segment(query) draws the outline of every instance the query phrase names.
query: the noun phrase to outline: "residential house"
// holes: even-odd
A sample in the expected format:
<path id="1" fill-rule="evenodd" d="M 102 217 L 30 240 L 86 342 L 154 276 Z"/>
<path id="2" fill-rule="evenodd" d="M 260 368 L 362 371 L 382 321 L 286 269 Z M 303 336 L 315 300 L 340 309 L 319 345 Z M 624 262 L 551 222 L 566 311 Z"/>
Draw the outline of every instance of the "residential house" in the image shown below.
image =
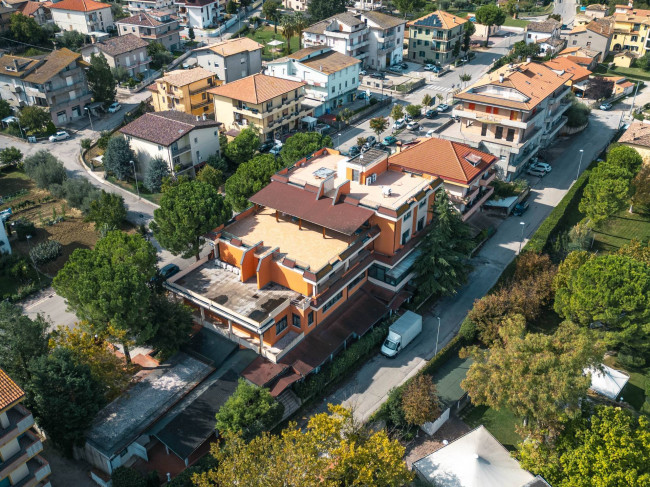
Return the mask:
<path id="1" fill-rule="evenodd" d="M 39 2 L 30 0 L 23 3 L 18 7 L 19 12 L 25 16 L 30 17 L 34 19 L 38 25 L 42 26 L 48 23 L 52 22 L 52 16 L 49 9 L 45 6 L 43 2 Z"/>
<path id="2" fill-rule="evenodd" d="M 606 76 L 604 78 L 614 83 L 612 92 L 612 96 L 628 95 L 633 94 L 636 86 L 634 82 L 628 80 L 622 76 Z"/>
<path id="3" fill-rule="evenodd" d="M 361 11 L 361 10 L 366 11 L 383 10 L 383 4 L 382 0 L 358 0 L 360 1 L 355 1 L 354 5 L 354 9 Z"/>
<path id="4" fill-rule="evenodd" d="M 11 16 L 18 11 L 14 8 L 8 6 L 0 5 L 0 34 L 10 33 L 11 29 L 10 22 L 11 24 Z"/>
<path id="5" fill-rule="evenodd" d="M 152 159 L 161 158 L 167 163 L 170 174 L 176 175 L 183 174 L 195 177 L 197 167 L 201 166 L 210 156 L 220 152 L 218 127 L 222 124 L 204 116 L 200 117 L 177 111 L 170 110 L 145 114 L 118 130 L 126 137 L 138 159 L 137 172 L 141 175 L 145 174 L 147 166 Z"/>
<path id="6" fill-rule="evenodd" d="M 576 27 L 567 33 L 563 34 L 569 48 L 576 47 L 596 51 L 600 54 L 598 61 L 603 62 L 609 53 L 611 41 L 614 34 L 614 23 L 607 19 L 591 20 L 588 24 Z"/>
<path id="7" fill-rule="evenodd" d="M 609 10 L 609 6 L 605 4 L 593 4 L 586 6 L 584 13 L 587 16 L 593 19 L 604 18 L 607 14 Z"/>
<path id="8" fill-rule="evenodd" d="M 301 119 L 314 114 L 309 107 L 304 105 L 306 83 L 302 81 L 294 81 L 261 74 L 256 74 L 239 80 L 219 86 L 210 90 L 214 103 L 214 111 L 216 120 L 222 122 L 227 135 L 237 135 L 241 129 L 255 126 L 258 130 L 261 140 L 280 140 L 288 135 L 292 131 L 296 131 L 301 128 Z"/>
<path id="9" fill-rule="evenodd" d="M 613 60 L 614 65 L 618 67 L 622 67 L 627 68 L 631 67 L 638 57 L 637 55 L 629 51 L 621 51 L 614 55 Z"/>
<path id="10" fill-rule="evenodd" d="M 363 62 L 363 66 L 369 66 L 369 61 L 370 53 L 369 49 L 370 39 L 370 33 L 364 21 L 359 18 L 359 16 L 349 12 L 344 12 L 323 20 L 312 25 L 303 31 L 303 47 L 323 46 L 327 46 L 338 52 L 355 58 Z"/>
<path id="11" fill-rule="evenodd" d="M 44 449 L 40 438 L 33 429 L 34 421 L 32 414 L 22 403 L 26 397 L 24 392 L 0 367 L 0 485 L 4 487 L 17 486 L 51 487 L 48 477 L 51 472 L 48 462 L 38 454 Z"/>
<path id="12" fill-rule="evenodd" d="M 650 163 L 650 121 L 646 120 L 640 121 L 634 120 L 623 134 L 618 141 L 621 144 L 634 148 L 642 157 L 645 164 Z"/>
<path id="13" fill-rule="evenodd" d="M 567 84 L 574 75 L 568 72 L 557 72 L 546 66 L 531 62 L 507 65 L 481 78 L 474 84 L 454 96 L 460 102 L 451 114 L 460 117 L 460 122 L 451 124 L 439 133 L 439 137 L 466 144 L 497 156 L 498 176 L 507 181 L 516 178 L 526 164 L 540 149 L 551 144 L 568 119 L 563 115 L 572 104 L 567 96 L 572 89 Z"/>
<path id="14" fill-rule="evenodd" d="M 126 6 L 126 10 L 133 15 L 141 12 L 156 11 L 161 11 L 169 13 L 173 12 L 175 9 L 174 4 L 174 0 L 128 0 L 128 5 Z"/>
<path id="15" fill-rule="evenodd" d="M 175 4 L 178 8 L 178 12 L 182 25 L 188 28 L 206 29 L 217 25 L 220 20 L 223 16 L 223 12 L 225 8 L 225 2 L 220 2 L 217 0 L 175 0 Z"/>
<path id="16" fill-rule="evenodd" d="M 492 195 L 494 188 L 488 185 L 495 179 L 496 172 L 493 167 L 498 159 L 493 155 L 483 152 L 464 144 L 436 138 L 420 139 L 418 144 L 407 148 L 391 156 L 388 161 L 390 169 L 399 170 L 413 174 L 418 174 L 441 179 L 451 201 L 465 220 L 481 209 L 483 203 Z"/>
<path id="17" fill-rule="evenodd" d="M 406 21 L 397 17 L 376 11 L 366 11 L 359 14 L 360 18 L 364 21 L 368 28 L 370 35 L 369 51 L 370 55 L 367 59 L 367 63 L 373 69 L 383 70 L 403 60 L 403 54 L 404 34 L 406 27 Z"/>
<path id="18" fill-rule="evenodd" d="M 222 83 L 213 72 L 198 67 L 192 69 L 171 71 L 148 87 L 152 94 L 153 107 L 156 112 L 171 110 L 181 111 L 193 115 L 213 115 L 214 109 L 209 90 Z"/>
<path id="19" fill-rule="evenodd" d="M 4 253 L 11 254 L 12 252 L 11 245 L 8 238 L 7 229 L 5 225 L 5 221 L 8 216 L 4 216 L 0 215 L 0 254 Z"/>
<path id="20" fill-rule="evenodd" d="M 309 0 L 283 0 L 283 4 L 284 8 L 289 9 L 296 11 L 302 12 L 306 12 L 309 4 Z"/>
<path id="21" fill-rule="evenodd" d="M 173 276 L 164 286 L 195 309 L 195 320 L 207 328 L 222 334 L 243 347 L 252 349 L 260 355 L 242 374 L 248 381 L 270 388 L 272 395 L 278 396 L 292 383 L 317 370 L 347 343 L 364 334 L 411 295 L 403 288 L 414 275 L 413 264 L 418 253 L 416 249 L 433 217 L 431 206 L 442 183 L 438 178 L 390 169 L 386 151 L 373 149 L 351 159 L 332 149 L 324 148 L 273 175 L 268 185 L 248 199 L 252 206 L 223 227 L 217 228 L 207 236 L 214 250 L 197 264 Z"/>
<path id="22" fill-rule="evenodd" d="M 536 43 L 540 40 L 551 38 L 560 38 L 560 31 L 561 23 L 554 19 L 549 18 L 547 20 L 539 22 L 531 22 L 525 27 L 524 38 L 526 44 L 532 44 Z"/>
<path id="23" fill-rule="evenodd" d="M 593 72 L 597 65 L 601 54 L 597 51 L 576 46 L 574 47 L 568 47 L 559 52 L 556 57 L 565 57 L 571 61 Z"/>
<path id="24" fill-rule="evenodd" d="M 453 49 L 458 44 L 462 44 L 464 30 L 467 19 L 439 10 L 408 23 L 409 33 L 408 56 L 409 60 L 424 63 L 448 64 L 454 61 Z"/>
<path id="25" fill-rule="evenodd" d="M 267 74 L 276 77 L 306 83 L 305 90 L 306 98 L 314 101 L 314 115 L 317 117 L 335 108 L 353 101 L 359 84 L 360 60 L 337 52 L 328 47 L 313 46 L 305 48 L 282 58 L 267 63 Z"/>
<path id="26" fill-rule="evenodd" d="M 591 71 L 565 57 L 558 57 L 542 63 L 558 74 L 566 72 L 573 75 L 571 79 L 567 82 L 567 86 L 570 86 L 573 92 L 582 92 L 583 94 L 587 87 L 588 81 L 592 73 Z"/>
<path id="27" fill-rule="evenodd" d="M 535 42 L 540 46 L 540 53 L 546 55 L 551 55 L 559 52 L 565 48 L 567 44 L 567 40 L 557 37 L 551 37 L 547 38 L 539 39 Z"/>
<path id="28" fill-rule="evenodd" d="M 130 17 L 116 21 L 116 26 L 120 36 L 131 34 L 149 42 L 159 42 L 168 50 L 172 51 L 180 49 L 180 23 L 178 17 L 165 11 L 157 10 L 148 10 L 136 14 Z"/>
<path id="29" fill-rule="evenodd" d="M 85 117 L 84 108 L 91 100 L 92 95 L 88 88 L 84 70 L 89 66 L 81 59 L 81 55 L 64 48 L 52 52 L 42 59 L 36 59 L 5 55 L 0 58 L 0 96 L 16 108 L 34 105 L 39 106 L 49 111 L 55 124 L 64 125 L 81 117 Z"/>
<path id="30" fill-rule="evenodd" d="M 148 43 L 144 40 L 132 34 L 128 34 L 117 37 L 113 37 L 103 41 L 94 43 L 82 49 L 81 52 L 85 61 L 90 62 L 91 56 L 101 54 L 106 58 L 108 64 L 111 68 L 124 67 L 130 77 L 134 77 L 141 72 L 143 78 L 149 69 L 149 63 L 151 60 L 147 52 Z"/>
<path id="31" fill-rule="evenodd" d="M 242 37 L 227 40 L 196 49 L 192 53 L 184 62 L 189 65 L 197 65 L 214 73 L 222 80 L 227 83 L 261 72 L 262 68 L 262 57 L 263 45 L 247 37 Z"/>
<path id="32" fill-rule="evenodd" d="M 70 31 L 74 30 L 83 34 L 89 34 L 97 32 L 108 32 L 114 30 L 114 24 L 110 4 L 98 2 L 94 0 L 64 0 L 50 5 L 50 9 L 53 22 L 63 31 Z"/>
<path id="33" fill-rule="evenodd" d="M 650 28 L 650 10 L 635 9 L 628 5 L 616 5 L 615 12 L 613 16 L 614 20 L 613 32 L 611 38 L 609 50 L 614 52 L 625 50 L 631 51 L 639 56 L 643 56 L 650 42 L 648 35 Z"/>

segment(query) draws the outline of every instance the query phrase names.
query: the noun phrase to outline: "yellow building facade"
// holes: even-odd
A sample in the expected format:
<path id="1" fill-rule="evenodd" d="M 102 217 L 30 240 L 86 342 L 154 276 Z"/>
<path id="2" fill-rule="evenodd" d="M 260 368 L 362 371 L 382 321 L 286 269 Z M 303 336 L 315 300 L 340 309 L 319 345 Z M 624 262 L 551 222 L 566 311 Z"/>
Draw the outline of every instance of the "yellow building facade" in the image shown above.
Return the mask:
<path id="1" fill-rule="evenodd" d="M 650 30 L 650 10 L 635 9 L 625 6 L 617 6 L 614 16 L 614 28 L 610 46 L 610 51 L 617 52 L 628 51 L 642 57 L 650 46 L 650 40 L 647 38 Z"/>
<path id="2" fill-rule="evenodd" d="M 157 81 L 148 88 L 152 93 L 152 100 L 155 112 L 172 110 L 179 111 L 192 115 L 214 118 L 214 108 L 209 90 L 222 84 L 215 74 L 203 68 L 198 67 L 192 69 L 171 71 Z"/>

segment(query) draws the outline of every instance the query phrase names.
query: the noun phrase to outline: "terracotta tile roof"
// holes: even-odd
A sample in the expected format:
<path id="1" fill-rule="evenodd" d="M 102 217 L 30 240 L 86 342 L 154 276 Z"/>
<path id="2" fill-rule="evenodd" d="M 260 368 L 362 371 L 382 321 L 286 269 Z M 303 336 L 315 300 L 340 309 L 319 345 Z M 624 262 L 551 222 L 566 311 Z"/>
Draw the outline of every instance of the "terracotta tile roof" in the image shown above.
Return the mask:
<path id="1" fill-rule="evenodd" d="M 8 55 L 4 54 L 0 59 L 0 73 L 9 76 L 21 77 L 32 71 L 35 66 L 36 66 L 43 61 L 27 58 Z"/>
<path id="2" fill-rule="evenodd" d="M 229 39 L 225 41 L 207 46 L 196 50 L 209 50 L 224 57 L 230 56 L 244 52 L 256 51 L 264 48 L 263 45 L 247 37 L 243 37 L 241 38 Z"/>
<path id="3" fill-rule="evenodd" d="M 76 53 L 66 48 L 62 48 L 52 52 L 45 58 L 45 63 L 39 66 L 25 78 L 26 81 L 38 84 L 42 84 L 48 81 L 66 68 L 67 66 L 76 61 L 81 60 L 81 54 Z"/>
<path id="4" fill-rule="evenodd" d="M 50 8 L 53 10 L 67 10 L 74 11 L 87 12 L 101 9 L 106 8 L 110 8 L 110 5 L 105 3 L 97 2 L 93 0 L 61 0 L 63 1 L 53 4 Z"/>
<path id="5" fill-rule="evenodd" d="M 96 43 L 97 47 L 103 52 L 112 57 L 139 49 L 148 47 L 148 42 L 138 37 L 131 33 L 117 37 L 113 37 L 101 42 Z"/>
<path id="6" fill-rule="evenodd" d="M 576 26 L 567 34 L 577 34 L 582 32 L 586 32 L 587 27 L 585 26 L 587 25 L 578 25 L 580 26 Z"/>
<path id="7" fill-rule="evenodd" d="M 23 15 L 31 17 L 35 13 L 41 8 L 43 7 L 43 4 L 39 2 L 30 0 L 19 6 L 18 9 Z"/>
<path id="8" fill-rule="evenodd" d="M 381 12 L 375 11 L 365 11 L 361 13 L 361 19 L 366 18 L 376 24 L 381 28 L 386 29 L 392 28 L 406 23 L 406 20 L 390 15 Z"/>
<path id="9" fill-rule="evenodd" d="M 468 23 L 468 19 L 456 16 L 440 10 L 436 11 L 407 23 L 408 26 L 440 27 L 444 29 L 450 29 L 455 27 L 460 24 Z"/>
<path id="10" fill-rule="evenodd" d="M 544 65 L 555 71 L 565 71 L 573 74 L 572 82 L 578 82 L 588 78 L 592 73 L 591 71 L 585 68 L 565 57 L 557 57 L 544 63 Z"/>
<path id="11" fill-rule="evenodd" d="M 163 111 L 161 112 L 147 113 L 120 129 L 121 133 L 152 142 L 164 146 L 168 146 L 188 133 L 195 128 L 214 127 L 221 125 L 221 123 L 210 119 L 202 120 L 200 117 L 197 121 L 195 116 L 183 112 L 175 111 Z"/>
<path id="12" fill-rule="evenodd" d="M 483 77 L 475 84 L 457 94 L 455 98 L 459 99 L 530 111 L 558 88 L 573 78 L 573 74 L 566 72 L 559 74 L 541 64 L 529 62 L 516 65 L 507 65 Z M 503 91 L 499 92 L 494 90 L 490 91 L 489 86 L 497 88 L 508 88 L 522 99 L 506 98 Z M 503 75 L 503 83 L 499 78 Z"/>
<path id="13" fill-rule="evenodd" d="M 554 19 L 548 19 L 541 22 L 530 22 L 526 27 L 526 32 L 533 32 L 552 33 L 556 30 L 560 28 L 561 23 Z"/>
<path id="14" fill-rule="evenodd" d="M 329 51 L 299 62 L 318 71 L 327 74 L 335 73 L 355 64 L 360 64 L 361 61 L 353 57 L 342 54 L 336 51 Z"/>
<path id="15" fill-rule="evenodd" d="M 635 54 L 629 51 L 623 51 L 614 55 L 614 58 L 619 57 L 628 57 L 632 59 L 637 57 Z"/>
<path id="16" fill-rule="evenodd" d="M 157 18 L 150 12 L 144 11 L 130 17 L 121 19 L 116 21 L 115 24 L 122 24 L 135 25 L 147 27 L 155 27 L 167 24 L 174 21 L 179 19 L 175 16 L 167 14 L 170 18 L 166 21 L 162 21 Z"/>
<path id="17" fill-rule="evenodd" d="M 206 69 L 199 67 L 185 70 L 177 70 L 169 72 L 163 77 L 156 81 L 163 81 L 175 86 L 181 87 L 210 77 L 215 77 L 214 73 Z"/>
<path id="18" fill-rule="evenodd" d="M 608 37 L 612 35 L 614 28 L 614 23 L 607 19 L 595 19 L 586 25 L 586 29 L 599 35 L 606 37 Z"/>
<path id="19" fill-rule="evenodd" d="M 0 368 L 0 412 L 21 400 L 25 394 L 23 390 L 6 374 L 4 370 Z"/>
<path id="20" fill-rule="evenodd" d="M 215 95 L 238 100 L 253 104 L 259 104 L 304 86 L 304 82 L 291 81 L 262 74 L 256 74 L 231 82 L 209 90 L 209 92 Z"/>
<path id="21" fill-rule="evenodd" d="M 600 52 L 593 50 L 588 49 L 578 46 L 573 47 L 568 47 L 561 51 L 557 56 L 565 56 L 569 54 L 572 54 L 579 57 L 592 58 L 597 58 L 600 54 Z M 628 52 L 627 50 L 622 52 Z"/>
<path id="22" fill-rule="evenodd" d="M 600 4 L 591 4 L 586 7 L 586 10 L 606 11 L 610 10 L 608 5 Z"/>
<path id="23" fill-rule="evenodd" d="M 482 152 L 467 145 L 436 138 L 429 138 L 420 141 L 418 144 L 391 156 L 388 161 L 390 165 L 417 172 L 436 176 L 448 181 L 464 184 L 469 184 L 488 169 L 497 159 L 494 155 Z"/>
<path id="24" fill-rule="evenodd" d="M 352 27 L 353 26 L 363 23 L 363 22 L 359 17 L 352 14 L 348 12 L 342 12 L 334 15 L 328 18 L 314 24 L 310 26 L 302 32 L 318 34 L 322 34 L 326 31 L 327 27 L 335 21 Z"/>
<path id="25" fill-rule="evenodd" d="M 650 124 L 639 121 L 633 121 L 617 142 L 624 144 L 636 145 L 650 148 Z"/>

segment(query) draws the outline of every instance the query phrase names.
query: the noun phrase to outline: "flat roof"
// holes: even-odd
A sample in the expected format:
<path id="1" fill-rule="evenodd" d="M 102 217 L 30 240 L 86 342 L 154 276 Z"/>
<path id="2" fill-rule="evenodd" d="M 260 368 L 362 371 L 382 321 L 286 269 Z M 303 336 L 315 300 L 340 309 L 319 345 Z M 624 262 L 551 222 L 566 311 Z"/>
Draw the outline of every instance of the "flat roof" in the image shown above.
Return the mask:
<path id="1" fill-rule="evenodd" d="M 160 365 L 143 379 L 101 410 L 95 418 L 86 436 L 88 442 L 110 459 L 143 433 L 152 423 L 163 415 L 208 375 L 214 368 L 182 352 L 179 352 L 166 362 Z"/>
<path id="2" fill-rule="evenodd" d="M 248 245 L 254 245 L 258 242 L 263 241 L 263 248 L 256 251 L 260 253 L 277 248 L 280 253 L 285 255 L 302 267 L 308 267 L 313 270 L 318 270 L 343 251 L 357 238 L 328 230 L 324 239 L 321 227 L 304 221 L 301 230 L 297 222 L 288 217 L 281 217 L 276 221 L 274 209 L 266 208 L 230 225 L 226 228 L 227 232 L 241 239 Z"/>

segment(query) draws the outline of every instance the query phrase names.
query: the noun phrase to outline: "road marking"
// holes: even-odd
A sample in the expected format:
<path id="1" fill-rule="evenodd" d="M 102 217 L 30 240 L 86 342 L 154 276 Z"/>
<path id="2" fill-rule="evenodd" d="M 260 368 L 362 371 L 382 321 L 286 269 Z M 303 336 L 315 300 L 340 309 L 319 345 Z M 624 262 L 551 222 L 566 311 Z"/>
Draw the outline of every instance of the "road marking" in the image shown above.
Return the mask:
<path id="1" fill-rule="evenodd" d="M 26 307 L 25 308 L 25 309 L 29 309 L 34 307 L 45 301 L 46 301 L 50 299 L 54 296 L 54 293 L 53 293 L 37 301 Z"/>

